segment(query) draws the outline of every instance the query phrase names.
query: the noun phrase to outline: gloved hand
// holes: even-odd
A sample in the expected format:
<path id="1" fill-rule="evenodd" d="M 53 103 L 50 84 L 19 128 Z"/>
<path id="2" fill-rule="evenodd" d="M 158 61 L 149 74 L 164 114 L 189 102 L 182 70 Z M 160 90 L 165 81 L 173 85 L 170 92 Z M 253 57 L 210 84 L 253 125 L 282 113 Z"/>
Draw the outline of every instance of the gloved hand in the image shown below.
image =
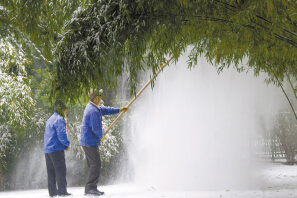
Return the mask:
<path id="1" fill-rule="evenodd" d="M 105 139 L 105 135 L 103 135 L 102 139 L 99 141 L 103 142 Z"/>
<path id="2" fill-rule="evenodd" d="M 124 111 L 125 113 L 128 109 L 128 107 L 121 107 L 120 110 L 120 112 Z"/>

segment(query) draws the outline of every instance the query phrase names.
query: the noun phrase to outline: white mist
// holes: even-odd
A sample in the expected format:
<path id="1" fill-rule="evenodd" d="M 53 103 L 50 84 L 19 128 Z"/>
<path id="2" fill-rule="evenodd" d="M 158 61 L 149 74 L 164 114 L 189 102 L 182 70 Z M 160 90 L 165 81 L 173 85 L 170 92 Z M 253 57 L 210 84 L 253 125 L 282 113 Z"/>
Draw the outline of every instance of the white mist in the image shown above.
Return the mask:
<path id="1" fill-rule="evenodd" d="M 158 77 L 153 90 L 149 88 L 141 95 L 130 109 L 131 113 L 131 138 L 130 149 L 131 157 L 134 168 L 134 176 L 136 184 L 143 184 L 156 189 L 179 190 L 217 190 L 246 189 L 260 186 L 256 173 L 259 169 L 253 158 L 254 148 L 254 138 L 259 131 L 259 121 L 260 115 L 269 121 L 278 111 L 279 96 L 282 94 L 280 89 L 264 83 L 264 77 L 254 77 L 252 72 L 240 74 L 231 68 L 218 75 L 215 67 L 210 65 L 202 58 L 197 66 L 191 70 L 187 69 L 186 57 L 182 57 L 178 63 L 165 68 Z"/>

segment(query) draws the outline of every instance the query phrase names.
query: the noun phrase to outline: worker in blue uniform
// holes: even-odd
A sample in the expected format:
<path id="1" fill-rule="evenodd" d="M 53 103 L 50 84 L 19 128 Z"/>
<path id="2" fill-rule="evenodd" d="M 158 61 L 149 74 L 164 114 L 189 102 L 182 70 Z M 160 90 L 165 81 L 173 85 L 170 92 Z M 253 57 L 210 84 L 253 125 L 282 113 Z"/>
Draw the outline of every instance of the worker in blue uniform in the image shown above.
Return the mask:
<path id="1" fill-rule="evenodd" d="M 97 106 L 100 104 L 103 90 L 92 90 L 88 96 L 90 101 L 86 106 L 83 117 L 81 127 L 81 134 L 80 145 L 82 146 L 86 156 L 87 163 L 89 170 L 87 180 L 85 187 L 85 195 L 99 196 L 104 194 L 104 192 L 97 190 L 97 183 L 99 179 L 101 167 L 101 162 L 99 148 L 100 144 L 105 138 L 102 131 L 102 116 L 115 114 L 124 111 L 125 113 L 128 109 L 128 107 L 117 108 L 109 107 Z"/>
<path id="2" fill-rule="evenodd" d="M 67 196 L 72 195 L 67 192 L 66 170 L 65 155 L 64 150 L 70 150 L 70 142 L 68 138 L 65 120 L 66 110 L 66 106 L 64 102 L 57 100 L 55 104 L 55 111 L 53 115 L 47 120 L 44 135 L 44 149 L 48 179 L 48 189 L 50 197 L 59 196 Z"/>

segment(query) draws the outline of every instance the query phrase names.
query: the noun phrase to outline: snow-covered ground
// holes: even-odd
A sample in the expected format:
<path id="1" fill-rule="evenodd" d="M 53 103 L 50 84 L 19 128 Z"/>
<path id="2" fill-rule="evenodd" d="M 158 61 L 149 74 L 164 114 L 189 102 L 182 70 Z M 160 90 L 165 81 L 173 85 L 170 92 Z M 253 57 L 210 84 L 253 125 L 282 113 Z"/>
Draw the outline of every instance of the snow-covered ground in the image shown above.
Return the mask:
<path id="1" fill-rule="evenodd" d="M 201 198 L 214 198 L 225 197 L 230 198 L 234 197 L 245 198 L 284 198 L 297 197 L 297 166 L 284 165 L 280 163 L 266 163 L 264 171 L 261 172 L 260 176 L 264 181 L 257 189 L 241 190 L 234 190 L 226 189 L 218 191 L 184 191 L 166 190 L 158 189 L 152 186 L 141 186 L 132 183 L 124 184 L 118 184 L 106 186 L 101 186 L 100 189 L 106 193 L 103 197 L 110 198 Z M 5 192 L 0 192 L 0 198 L 42 198 L 49 197 L 47 189 L 42 189 L 38 190 L 17 191 Z M 86 197 L 84 194 L 84 187 L 69 187 L 68 191 L 73 194 L 74 198 Z"/>

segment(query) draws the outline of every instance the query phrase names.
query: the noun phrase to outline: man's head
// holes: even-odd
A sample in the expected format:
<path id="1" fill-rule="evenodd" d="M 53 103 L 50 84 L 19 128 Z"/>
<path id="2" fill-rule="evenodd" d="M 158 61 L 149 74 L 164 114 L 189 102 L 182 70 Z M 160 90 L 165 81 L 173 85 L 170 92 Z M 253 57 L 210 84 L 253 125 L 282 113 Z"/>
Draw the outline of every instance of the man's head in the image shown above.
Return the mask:
<path id="1" fill-rule="evenodd" d="M 101 99 L 103 91 L 101 88 L 100 90 L 92 89 L 89 94 L 88 96 L 90 101 L 96 104 L 97 106 L 101 101 Z"/>
<path id="2" fill-rule="evenodd" d="M 54 111 L 58 113 L 64 117 L 65 112 L 66 114 L 67 107 L 65 103 L 61 100 L 57 99 L 55 103 L 55 106 Z"/>

